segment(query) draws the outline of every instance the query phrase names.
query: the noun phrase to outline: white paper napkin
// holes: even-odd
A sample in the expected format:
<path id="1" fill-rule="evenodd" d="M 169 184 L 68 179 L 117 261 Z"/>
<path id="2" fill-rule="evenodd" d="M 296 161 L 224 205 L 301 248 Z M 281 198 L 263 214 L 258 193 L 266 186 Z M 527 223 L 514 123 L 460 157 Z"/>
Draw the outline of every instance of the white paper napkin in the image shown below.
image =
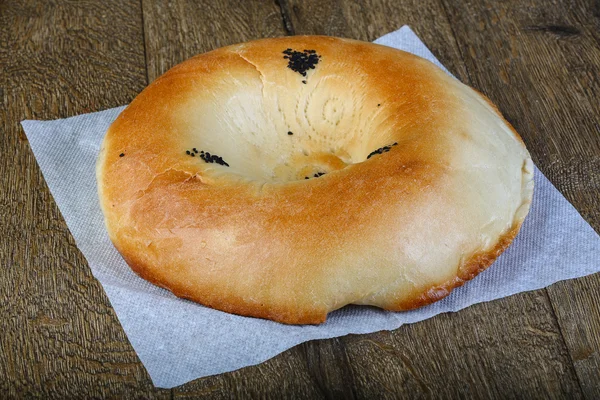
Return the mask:
<path id="1" fill-rule="evenodd" d="M 147 283 L 132 272 L 112 245 L 106 233 L 97 197 L 95 175 L 95 161 L 105 132 L 110 124 L 124 108 L 120 108 L 53 121 L 23 121 L 22 125 L 48 185 L 79 248 L 85 256 L 94 275 L 102 284 L 129 339 L 157 387 L 170 388 L 200 377 L 226 372 L 262 362 L 293 346 L 308 340 L 394 329 L 404 324 L 423 320 L 444 312 L 457 311 L 470 305 L 544 287 L 561 280 L 583 276 L 599 271 L 600 238 L 571 205 L 536 168 L 535 174 L 536 187 L 531 211 L 513 245 L 487 270 L 440 302 L 414 311 L 395 313 L 366 307 L 350 306 L 332 313 L 325 324 L 318 326 L 290 326 L 264 320 L 237 316 L 214 310 L 177 298 L 169 292 Z M 444 68 L 411 30 L 408 26 L 384 36 L 375 42 L 417 54 Z"/>

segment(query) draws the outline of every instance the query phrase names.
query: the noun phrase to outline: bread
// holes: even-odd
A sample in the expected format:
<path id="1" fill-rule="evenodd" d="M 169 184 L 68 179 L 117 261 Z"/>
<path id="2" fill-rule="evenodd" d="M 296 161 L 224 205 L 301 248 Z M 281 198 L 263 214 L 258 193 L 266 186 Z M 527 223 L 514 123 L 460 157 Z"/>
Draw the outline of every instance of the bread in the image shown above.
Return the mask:
<path id="1" fill-rule="evenodd" d="M 349 304 L 370 305 L 393 311 L 408 310 L 437 301 L 490 265 L 515 237 L 529 209 L 533 191 L 533 164 L 518 134 L 485 97 L 451 77 L 424 59 L 392 48 L 351 40 L 314 35 L 259 40 L 218 49 L 180 63 L 151 84 L 121 113 L 106 134 L 97 163 L 97 178 L 100 200 L 109 236 L 130 267 L 140 276 L 182 297 L 219 310 L 292 324 L 316 324 L 324 322 L 328 313 Z"/>

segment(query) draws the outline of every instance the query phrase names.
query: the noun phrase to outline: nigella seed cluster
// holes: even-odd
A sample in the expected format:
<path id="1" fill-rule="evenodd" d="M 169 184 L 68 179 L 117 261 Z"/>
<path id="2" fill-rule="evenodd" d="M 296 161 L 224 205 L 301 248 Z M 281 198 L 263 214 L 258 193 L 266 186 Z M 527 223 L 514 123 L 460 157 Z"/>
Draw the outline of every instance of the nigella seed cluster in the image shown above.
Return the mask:
<path id="1" fill-rule="evenodd" d="M 283 51 L 284 56 L 283 58 L 288 60 L 288 68 L 289 68 L 305 77 L 307 76 L 307 70 L 314 69 L 320 60 L 321 56 L 317 54 L 315 50 L 303 50 L 302 52 L 293 50 L 289 48 Z M 306 84 L 306 79 L 302 82 Z"/>
<path id="2" fill-rule="evenodd" d="M 370 153 L 367 157 L 367 159 L 377 154 L 382 154 L 382 153 L 390 151 L 390 150 L 392 146 L 396 146 L 398 143 L 396 142 L 394 143 L 380 148 Z"/>
<path id="3" fill-rule="evenodd" d="M 229 164 L 222 159 L 222 157 L 202 151 L 198 151 L 196 147 L 191 150 L 186 150 L 186 154 L 192 157 L 194 157 L 198 154 L 199 157 L 207 163 L 217 163 L 217 164 L 229 167 Z"/>
<path id="4" fill-rule="evenodd" d="M 318 172 L 314 174 L 313 177 L 316 178 L 320 177 L 321 176 L 326 174 L 323 172 Z M 310 177 L 306 176 L 305 175 L 305 179 L 310 179 Z"/>
<path id="5" fill-rule="evenodd" d="M 229 164 L 222 159 L 222 157 L 212 154 L 208 152 L 200 151 L 200 157 L 207 163 L 217 163 L 217 164 L 229 167 Z"/>

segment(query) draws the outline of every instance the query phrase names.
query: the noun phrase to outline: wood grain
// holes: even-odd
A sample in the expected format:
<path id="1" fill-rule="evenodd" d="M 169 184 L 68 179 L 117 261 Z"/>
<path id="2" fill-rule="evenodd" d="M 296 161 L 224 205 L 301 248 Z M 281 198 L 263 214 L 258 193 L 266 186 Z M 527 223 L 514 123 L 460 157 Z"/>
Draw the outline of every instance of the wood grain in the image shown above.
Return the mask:
<path id="1" fill-rule="evenodd" d="M 400 392 L 405 397 L 474 398 L 542 398 L 563 397 L 578 398 L 582 397 L 557 325 L 551 318 L 539 318 L 538 315 L 552 315 L 545 293 L 538 291 L 494 302 L 475 305 L 454 314 L 446 314 L 390 332 L 344 338 L 348 350 L 358 398 L 374 398 L 383 393 L 390 399 Z"/>
<path id="2" fill-rule="evenodd" d="M 178 0 L 142 1 L 60 1 L 38 2 L 27 0 L 0 3 L 0 219 L 0 266 L 0 397 L 104 398 L 108 397 L 263 398 L 530 398 L 600 398 L 600 281 L 597 275 L 554 285 L 547 290 L 524 293 L 403 327 L 394 331 L 303 343 L 259 365 L 216 376 L 199 379 L 170 391 L 155 389 L 124 334 L 107 299 L 74 242 L 46 186 L 18 122 L 24 118 L 53 119 L 126 104 L 150 81 L 177 63 L 196 54 L 231 43 L 284 34 L 326 34 L 370 41 L 407 23 L 449 70 L 493 99 L 524 138 L 538 166 L 596 229 L 600 231 L 600 77 L 600 8 L 592 1 L 561 2 L 536 0 L 497 2 L 434 0 L 352 0 L 204 1 Z"/>
<path id="3" fill-rule="evenodd" d="M 84 258 L 78 250 L 49 192 L 19 124 L 23 118 L 52 119 L 113 107 L 129 102 L 146 84 L 141 27 L 141 11 L 138 2 L 105 1 L 78 1 L 69 3 L 24 1 L 0 3 L 0 117 L 2 139 L 0 143 L 0 227 L 2 238 L 0 249 L 0 333 L 0 397 L 84 398 L 127 397 L 134 395 L 150 398 L 168 398 L 170 391 L 158 391 L 153 388 L 148 376 L 127 340 L 99 283 L 93 278 Z"/>
<path id="4" fill-rule="evenodd" d="M 537 165 L 591 225 L 596 231 L 600 232 L 600 61 L 599 33 L 600 15 L 598 4 L 590 1 L 560 2 L 511 1 L 490 3 L 485 6 L 475 1 L 469 1 L 457 8 L 456 2 L 446 1 L 449 18 L 454 21 L 454 31 L 470 75 L 474 85 L 496 102 L 523 137 Z M 591 276 L 552 285 L 547 290 L 582 387 L 587 398 L 600 398 L 600 273 Z M 472 12 L 464 13 L 465 6 Z"/>
<path id="5" fill-rule="evenodd" d="M 281 12 L 277 4 L 271 1 L 250 0 L 242 2 L 233 0 L 200 2 L 173 0 L 152 1 L 142 0 L 143 6 L 146 50 L 149 81 L 151 82 L 171 67 L 195 55 L 228 45 L 265 37 L 283 36 L 285 32 L 281 18 Z"/>

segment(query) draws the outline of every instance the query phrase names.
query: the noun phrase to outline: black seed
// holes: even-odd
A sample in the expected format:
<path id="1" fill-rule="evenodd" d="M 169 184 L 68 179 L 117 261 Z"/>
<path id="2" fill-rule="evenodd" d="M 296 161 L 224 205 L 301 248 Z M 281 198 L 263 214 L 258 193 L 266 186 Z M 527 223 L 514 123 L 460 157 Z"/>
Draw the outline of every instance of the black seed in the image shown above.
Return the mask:
<path id="1" fill-rule="evenodd" d="M 187 153 L 185 154 L 190 155 L 190 151 L 189 150 L 185 152 Z"/>
<path id="2" fill-rule="evenodd" d="M 377 104 L 378 108 L 381 104 Z"/>
<path id="3" fill-rule="evenodd" d="M 287 134 L 289 135 L 293 135 L 293 132 L 289 131 L 288 132 Z"/>
<path id="4" fill-rule="evenodd" d="M 305 84 L 308 82 L 305 80 L 303 80 L 302 83 Z"/>
<path id="5" fill-rule="evenodd" d="M 368 159 L 374 155 L 379 154 L 381 154 L 385 152 L 389 152 L 392 146 L 398 145 L 397 144 L 397 142 L 396 142 L 391 145 L 385 146 L 384 146 L 370 153 L 367 157 L 367 159 Z"/>
<path id="6" fill-rule="evenodd" d="M 309 177 L 305 177 L 305 179 L 309 179 Z"/>
<path id="7" fill-rule="evenodd" d="M 125 155 L 126 154 L 122 153 L 118 156 L 120 157 L 124 157 Z"/>

